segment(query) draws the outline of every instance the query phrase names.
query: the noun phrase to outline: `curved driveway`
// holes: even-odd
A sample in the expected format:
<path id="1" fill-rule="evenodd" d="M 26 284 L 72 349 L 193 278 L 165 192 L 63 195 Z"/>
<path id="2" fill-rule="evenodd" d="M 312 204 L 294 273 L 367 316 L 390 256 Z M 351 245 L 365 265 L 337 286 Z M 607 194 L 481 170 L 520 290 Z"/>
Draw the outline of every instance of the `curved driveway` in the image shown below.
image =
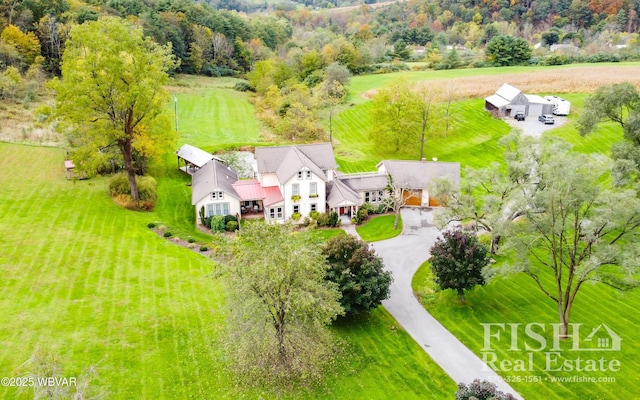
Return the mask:
<path id="1" fill-rule="evenodd" d="M 403 233 L 393 239 L 372 243 L 373 248 L 383 258 L 386 269 L 392 272 L 394 280 L 391 286 L 390 298 L 383 302 L 384 307 L 393 315 L 398 322 L 444 370 L 456 383 L 470 383 L 475 379 L 488 380 L 496 384 L 501 391 L 514 394 L 517 398 L 521 398 L 502 378 L 489 368 L 474 354 L 425 310 L 413 294 L 411 280 L 418 268 L 429 256 L 428 250 L 437 239 L 439 232 L 432 223 L 433 214 L 430 210 L 410 208 L 402 209 Z M 478 326 L 478 333 L 482 332 L 482 327 Z"/>

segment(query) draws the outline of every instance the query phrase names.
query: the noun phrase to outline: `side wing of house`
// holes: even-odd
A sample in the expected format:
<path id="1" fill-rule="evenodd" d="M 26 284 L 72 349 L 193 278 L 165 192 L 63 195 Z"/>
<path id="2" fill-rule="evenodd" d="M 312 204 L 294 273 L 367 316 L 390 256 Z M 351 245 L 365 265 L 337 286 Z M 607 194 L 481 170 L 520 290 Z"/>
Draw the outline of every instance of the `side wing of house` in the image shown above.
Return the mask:
<path id="1" fill-rule="evenodd" d="M 196 202 L 195 207 L 198 223 L 203 223 L 200 219 L 200 212 L 201 208 L 204 208 L 205 217 L 208 217 L 216 215 L 239 215 L 241 212 L 241 208 L 240 201 L 236 194 L 225 191 L 223 188 L 213 188 L 212 191 Z"/>
<path id="2" fill-rule="evenodd" d="M 211 160 L 194 173 L 192 179 L 192 205 L 194 205 L 197 223 L 202 225 L 201 214 L 201 210 L 205 211 L 203 216 L 208 217 L 216 215 L 239 215 L 241 211 L 240 198 L 234 189 L 233 185 L 238 179 L 235 172 L 217 160 Z"/>
<path id="3" fill-rule="evenodd" d="M 387 160 L 379 163 L 378 168 L 380 172 L 384 172 L 390 175 L 395 183 L 396 187 L 406 190 L 405 197 L 405 204 L 408 206 L 420 206 L 425 207 L 434 206 L 438 206 L 437 200 L 430 197 L 429 189 L 430 183 L 433 179 L 440 178 L 445 178 L 450 180 L 455 186 L 459 186 L 460 178 L 460 164 L 453 162 L 402 161 L 396 160 Z"/>

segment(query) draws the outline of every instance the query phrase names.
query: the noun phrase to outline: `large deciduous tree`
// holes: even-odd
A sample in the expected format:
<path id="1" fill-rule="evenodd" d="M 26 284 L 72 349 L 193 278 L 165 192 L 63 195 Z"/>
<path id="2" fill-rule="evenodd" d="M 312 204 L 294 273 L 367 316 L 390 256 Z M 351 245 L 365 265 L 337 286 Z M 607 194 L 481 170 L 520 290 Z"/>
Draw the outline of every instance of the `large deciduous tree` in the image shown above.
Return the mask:
<path id="1" fill-rule="evenodd" d="M 374 123 L 369 134 L 372 143 L 380 149 L 397 152 L 411 147 L 417 143 L 417 134 L 420 122 L 415 105 L 415 97 L 408 82 L 397 82 L 380 90 L 372 98 L 371 116 Z"/>
<path id="2" fill-rule="evenodd" d="M 232 256 L 227 264 L 227 286 L 229 310 L 227 344 L 232 367 L 245 374 L 259 378 L 300 378 L 317 376 L 325 362 L 331 358 L 332 347 L 327 325 L 343 311 L 339 301 L 340 294 L 335 284 L 325 280 L 327 265 L 320 248 L 306 232 L 297 232 L 290 226 L 257 222 L 248 225 L 240 230 L 232 246 Z"/>
<path id="3" fill-rule="evenodd" d="M 620 125 L 623 131 L 624 140 L 614 144 L 612 148 L 612 154 L 616 162 L 614 169 L 615 177 L 617 182 L 625 182 L 630 175 L 639 171 L 640 167 L 640 94 L 633 84 L 626 82 L 600 87 L 586 99 L 584 110 L 578 121 L 579 132 L 583 135 L 587 135 L 595 129 L 600 122 L 611 121 Z"/>
<path id="4" fill-rule="evenodd" d="M 71 125 L 78 143 L 82 148 L 75 154 L 95 154 L 113 146 L 119 149 L 130 184 L 132 200 L 137 201 L 139 196 L 135 177 L 137 168 L 135 158 L 153 156 L 172 143 L 175 135 L 170 126 L 170 121 L 164 114 L 168 94 L 163 87 L 168 81 L 167 71 L 176 66 L 170 46 L 161 46 L 144 37 L 142 30 L 118 18 L 105 18 L 73 27 L 63 55 L 62 80 L 55 82 L 53 86 L 57 94 L 57 116 Z M 82 160 L 76 159 L 76 166 L 80 169 L 84 168 Z"/>
<path id="5" fill-rule="evenodd" d="M 639 286 L 638 275 L 640 260 L 640 200 L 634 191 L 607 188 L 604 177 L 608 174 L 608 165 L 602 160 L 584 154 L 572 153 L 564 146 L 556 144 L 544 146 L 539 152 L 539 162 L 529 186 L 511 205 L 523 217 L 512 222 L 506 231 L 507 243 L 505 247 L 513 250 L 515 255 L 513 269 L 524 273 L 533 279 L 538 288 L 556 304 L 559 320 L 561 324 L 560 337 L 566 337 L 573 305 L 581 288 L 588 282 L 599 282 L 623 290 Z"/>
<path id="6" fill-rule="evenodd" d="M 505 226 L 520 216 L 519 210 L 513 207 L 514 196 L 518 195 L 526 188 L 536 164 L 536 156 L 531 148 L 537 144 L 529 138 L 513 134 L 500 139 L 501 146 L 505 148 L 506 169 L 498 163 L 493 163 L 489 166 L 481 169 L 467 168 L 460 188 L 453 186 L 448 179 L 437 179 L 432 181 L 430 191 L 443 207 L 437 211 L 434 219 L 436 224 L 441 229 L 453 222 L 463 223 L 472 222 L 476 233 L 485 231 L 491 235 L 490 253 L 495 255 L 499 247 Z"/>
<path id="7" fill-rule="evenodd" d="M 342 235 L 329 240 L 323 247 L 323 253 L 326 257 L 329 267 L 326 274 L 326 279 L 337 284 L 342 295 L 340 302 L 346 315 L 355 315 L 366 312 L 377 307 L 384 300 L 388 298 L 390 285 L 392 281 L 391 273 L 383 270 L 382 259 L 376 255 L 374 250 L 365 242 L 350 235 Z"/>
<path id="8" fill-rule="evenodd" d="M 439 98 L 439 93 L 435 90 L 425 86 L 414 89 L 410 83 L 405 81 L 398 81 L 377 92 L 372 100 L 371 116 L 375 123 L 369 133 L 370 141 L 380 148 L 396 151 L 407 150 L 417 147 L 420 159 L 424 157 L 424 150 L 426 141 L 433 131 L 432 124 L 436 110 L 436 104 Z"/>
<path id="9" fill-rule="evenodd" d="M 485 285 L 483 270 L 489 263 L 488 248 L 479 242 L 475 234 L 469 233 L 457 229 L 443 232 L 443 237 L 438 239 L 430 249 L 430 256 L 429 260 L 436 283 L 442 290 L 451 289 L 456 290 L 461 301 L 464 302 L 464 291 L 473 289 L 477 285 Z"/>
<path id="10" fill-rule="evenodd" d="M 532 51 L 527 41 L 521 38 L 515 38 L 509 35 L 493 37 L 487 44 L 485 50 L 485 54 L 488 62 L 496 66 L 507 66 L 524 64 L 530 59 Z"/>

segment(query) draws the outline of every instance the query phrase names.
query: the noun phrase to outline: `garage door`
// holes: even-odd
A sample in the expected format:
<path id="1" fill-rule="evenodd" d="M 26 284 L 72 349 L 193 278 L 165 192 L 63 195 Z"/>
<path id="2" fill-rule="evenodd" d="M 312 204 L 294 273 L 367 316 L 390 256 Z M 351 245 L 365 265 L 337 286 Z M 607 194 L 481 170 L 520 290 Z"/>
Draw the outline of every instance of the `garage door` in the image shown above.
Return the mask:
<path id="1" fill-rule="evenodd" d="M 542 104 L 530 104 L 529 106 L 529 110 L 528 115 L 533 117 L 537 118 L 537 116 L 542 115 L 543 111 Z"/>
<path id="2" fill-rule="evenodd" d="M 405 192 L 403 193 L 403 197 L 405 201 L 405 205 L 408 206 L 421 206 L 422 190 L 416 190 L 418 191 Z"/>

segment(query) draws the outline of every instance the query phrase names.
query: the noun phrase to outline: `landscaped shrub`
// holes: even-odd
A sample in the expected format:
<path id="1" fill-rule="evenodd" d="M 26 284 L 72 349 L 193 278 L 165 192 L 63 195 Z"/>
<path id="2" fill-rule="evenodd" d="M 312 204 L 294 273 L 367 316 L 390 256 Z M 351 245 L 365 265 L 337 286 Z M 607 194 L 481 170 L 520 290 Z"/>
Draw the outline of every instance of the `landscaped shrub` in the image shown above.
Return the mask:
<path id="1" fill-rule="evenodd" d="M 225 215 L 225 224 L 231 221 L 233 221 L 237 222 L 237 217 L 233 215 L 227 214 L 229 215 Z"/>
<path id="2" fill-rule="evenodd" d="M 225 219 L 225 217 L 221 215 L 216 215 L 211 217 L 210 218 L 210 229 L 214 232 L 224 232 L 226 228 Z"/>
<path id="3" fill-rule="evenodd" d="M 387 205 L 383 203 L 376 205 L 366 202 L 359 208 L 361 209 L 365 209 L 369 215 L 376 214 L 381 214 L 386 212 L 387 210 Z"/>
<path id="4" fill-rule="evenodd" d="M 329 215 L 325 213 L 321 213 L 323 214 L 319 214 L 316 219 L 319 227 L 324 227 L 329 226 Z"/>
<path id="5" fill-rule="evenodd" d="M 139 200 L 136 205 L 131 198 L 131 190 L 129 180 L 125 173 L 118 173 L 111 178 L 109 184 L 109 190 L 111 195 L 117 203 L 129 209 L 142 210 L 153 210 L 157 201 L 157 184 L 154 178 L 147 176 L 136 176 L 136 181 L 138 186 Z"/>
<path id="6" fill-rule="evenodd" d="M 195 241 L 195 239 L 191 237 L 189 237 L 187 241 L 189 242 L 187 243 L 194 243 Z"/>
<path id="7" fill-rule="evenodd" d="M 232 232 L 238 229 L 238 225 L 239 226 L 237 221 L 231 220 L 226 223 L 226 231 L 231 232 Z"/>
<path id="8" fill-rule="evenodd" d="M 204 252 L 208 250 L 208 247 L 206 246 L 201 246 L 200 249 L 201 252 Z"/>
<path id="9" fill-rule="evenodd" d="M 388 204 L 382 203 L 381 203 L 374 209 L 373 214 L 382 214 L 388 211 L 389 209 L 389 208 Z"/>
<path id="10" fill-rule="evenodd" d="M 332 211 L 329 217 L 329 221 L 328 226 L 332 227 L 336 227 L 339 226 L 340 222 L 338 213 Z"/>
<path id="11" fill-rule="evenodd" d="M 164 232 L 163 236 L 166 237 L 171 237 L 172 235 L 173 234 L 169 231 L 165 231 L 167 232 Z"/>
<path id="12" fill-rule="evenodd" d="M 204 206 L 201 206 L 200 210 L 199 208 L 199 215 L 201 223 L 209 228 L 210 228 L 210 224 L 208 227 L 207 224 L 205 214 L 205 210 Z"/>
<path id="13" fill-rule="evenodd" d="M 150 230 L 151 229 L 156 227 L 156 224 L 153 222 L 151 222 L 147 224 L 147 226 Z"/>
<path id="14" fill-rule="evenodd" d="M 369 214 L 366 208 L 362 207 L 360 208 L 359 208 L 354 218 L 356 224 L 362 224 L 367 219 Z"/>

